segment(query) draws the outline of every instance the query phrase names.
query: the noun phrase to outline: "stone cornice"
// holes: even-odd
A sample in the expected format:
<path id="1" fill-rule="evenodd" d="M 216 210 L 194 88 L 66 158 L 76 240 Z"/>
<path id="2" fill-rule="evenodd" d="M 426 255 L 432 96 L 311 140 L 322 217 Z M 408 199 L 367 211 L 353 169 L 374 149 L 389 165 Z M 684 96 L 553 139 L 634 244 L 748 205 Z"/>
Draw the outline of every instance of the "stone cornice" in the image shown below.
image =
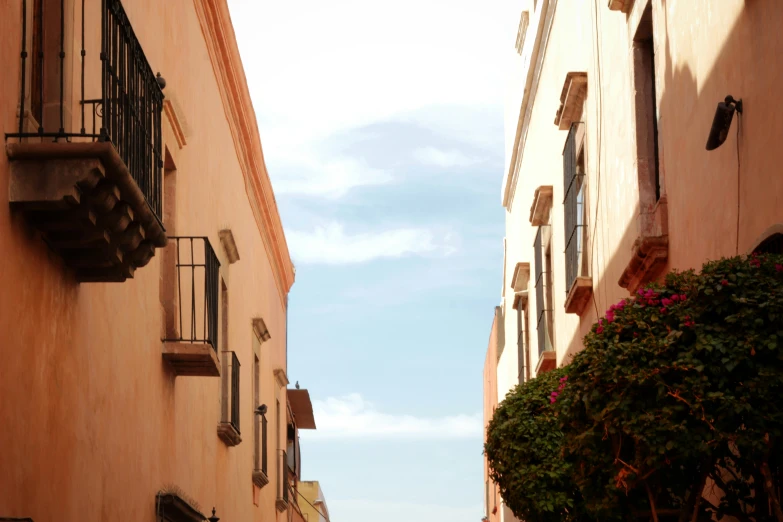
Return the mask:
<path id="1" fill-rule="evenodd" d="M 226 0 L 193 0 L 208 50 L 235 145 L 239 163 L 243 173 L 247 195 L 270 260 L 281 302 L 286 307 L 288 293 L 294 281 L 295 271 L 291 260 L 273 191 L 264 160 L 260 137 L 253 107 Z"/>

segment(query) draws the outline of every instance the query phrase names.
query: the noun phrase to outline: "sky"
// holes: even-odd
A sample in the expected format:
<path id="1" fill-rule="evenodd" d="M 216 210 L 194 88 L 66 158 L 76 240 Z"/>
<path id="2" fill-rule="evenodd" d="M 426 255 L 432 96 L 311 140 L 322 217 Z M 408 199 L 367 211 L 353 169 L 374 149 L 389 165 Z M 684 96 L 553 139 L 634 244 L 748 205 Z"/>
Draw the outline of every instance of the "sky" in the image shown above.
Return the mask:
<path id="1" fill-rule="evenodd" d="M 522 0 L 348 0 L 314 1 L 228 0 L 258 123 L 266 160 L 296 271 L 289 307 L 289 378 L 311 392 L 318 430 L 302 432 L 302 480 L 320 480 L 333 522 L 475 522 L 483 516 L 482 419 L 482 370 L 494 308 L 500 300 L 504 217 L 499 195 L 503 172 L 503 130 L 504 56 L 513 48 Z"/>

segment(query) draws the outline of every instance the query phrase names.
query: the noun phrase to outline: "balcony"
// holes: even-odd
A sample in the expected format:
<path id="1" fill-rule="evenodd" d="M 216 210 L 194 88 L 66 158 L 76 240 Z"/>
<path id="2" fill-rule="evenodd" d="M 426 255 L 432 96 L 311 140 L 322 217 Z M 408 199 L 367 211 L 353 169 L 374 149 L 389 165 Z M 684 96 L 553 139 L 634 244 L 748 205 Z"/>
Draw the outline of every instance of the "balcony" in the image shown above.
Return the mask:
<path id="1" fill-rule="evenodd" d="M 163 79 L 154 75 L 120 1 L 74 2 L 43 0 L 19 0 L 22 4 L 20 59 L 21 63 L 18 122 L 16 132 L 6 135 L 6 151 L 10 161 L 9 201 L 13 210 L 20 212 L 53 251 L 57 253 L 79 282 L 121 282 L 133 277 L 136 270 L 148 264 L 157 249 L 167 244 L 162 218 L 162 157 L 161 114 L 163 103 Z"/>
<path id="2" fill-rule="evenodd" d="M 166 313 L 166 336 L 163 340 L 164 344 L 163 357 L 177 376 L 220 376 L 219 360 L 217 356 L 218 336 L 218 292 L 220 264 L 208 238 L 191 236 L 172 237 L 165 251 L 164 258 L 174 260 L 170 271 L 165 266 L 162 275 L 165 280 L 163 307 Z"/>

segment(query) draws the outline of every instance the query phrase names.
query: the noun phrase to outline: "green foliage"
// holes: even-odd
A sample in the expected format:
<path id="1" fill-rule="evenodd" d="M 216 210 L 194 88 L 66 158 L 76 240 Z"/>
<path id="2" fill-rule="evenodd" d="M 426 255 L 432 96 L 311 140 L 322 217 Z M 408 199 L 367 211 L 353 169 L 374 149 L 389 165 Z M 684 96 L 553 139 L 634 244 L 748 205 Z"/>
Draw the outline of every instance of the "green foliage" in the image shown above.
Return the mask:
<path id="1" fill-rule="evenodd" d="M 492 479 L 499 486 L 501 494 L 509 508 L 520 518 L 527 521 L 556 522 L 578 519 L 581 512 L 579 493 L 571 477 L 573 473 L 569 464 L 564 461 L 562 449 L 563 435 L 559 426 L 557 402 L 551 403 L 551 394 L 560 387 L 560 379 L 566 376 L 566 370 L 560 369 L 545 374 L 513 389 L 497 409 L 489 425 L 485 450 L 490 466 Z"/>
<path id="2" fill-rule="evenodd" d="M 764 255 L 723 259 L 705 264 L 701 272 L 669 273 L 663 285 L 651 285 L 612 307 L 584 339 L 585 349 L 575 356 L 567 371 L 568 384 L 551 408 L 532 400 L 556 382 L 557 377 L 544 376 L 514 390 L 507 400 L 515 401 L 491 422 L 486 454 L 495 451 L 490 461 L 509 506 L 511 497 L 539 508 L 538 495 L 549 487 L 536 475 L 518 471 L 533 462 L 542 461 L 557 479 L 550 494 L 556 497 L 549 502 L 561 510 L 575 499 L 589 517 L 603 521 L 666 517 L 684 522 L 729 515 L 746 522 L 783 519 L 780 501 L 783 472 L 783 256 Z M 526 522 L 545 521 L 544 511 L 530 509 Z M 717 493 L 702 498 L 705 484 L 715 484 Z"/>

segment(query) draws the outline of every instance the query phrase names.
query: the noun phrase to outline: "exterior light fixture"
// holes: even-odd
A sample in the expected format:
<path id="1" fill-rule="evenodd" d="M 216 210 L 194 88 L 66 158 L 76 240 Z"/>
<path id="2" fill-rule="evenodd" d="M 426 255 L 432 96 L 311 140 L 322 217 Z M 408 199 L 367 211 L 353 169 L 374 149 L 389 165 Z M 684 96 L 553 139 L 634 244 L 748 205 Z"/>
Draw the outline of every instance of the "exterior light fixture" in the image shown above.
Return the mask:
<path id="1" fill-rule="evenodd" d="M 207 519 L 210 522 L 217 522 L 220 520 L 218 516 L 217 518 L 215 514 L 216 512 L 216 510 L 213 506 L 212 515 L 212 516 Z"/>
<path id="2" fill-rule="evenodd" d="M 265 415 L 267 411 L 267 407 L 265 404 L 261 404 L 255 411 L 254 413 L 257 415 Z"/>
<path id="3" fill-rule="evenodd" d="M 158 85 L 161 90 L 165 89 L 166 85 L 166 80 L 161 76 L 160 72 L 158 72 L 156 78 L 155 78 Z"/>
<path id="4" fill-rule="evenodd" d="M 732 121 L 734 112 L 742 113 L 742 100 L 736 100 L 729 94 L 724 101 L 718 104 L 707 142 L 706 149 L 710 151 L 720 147 L 726 140 Z"/>

